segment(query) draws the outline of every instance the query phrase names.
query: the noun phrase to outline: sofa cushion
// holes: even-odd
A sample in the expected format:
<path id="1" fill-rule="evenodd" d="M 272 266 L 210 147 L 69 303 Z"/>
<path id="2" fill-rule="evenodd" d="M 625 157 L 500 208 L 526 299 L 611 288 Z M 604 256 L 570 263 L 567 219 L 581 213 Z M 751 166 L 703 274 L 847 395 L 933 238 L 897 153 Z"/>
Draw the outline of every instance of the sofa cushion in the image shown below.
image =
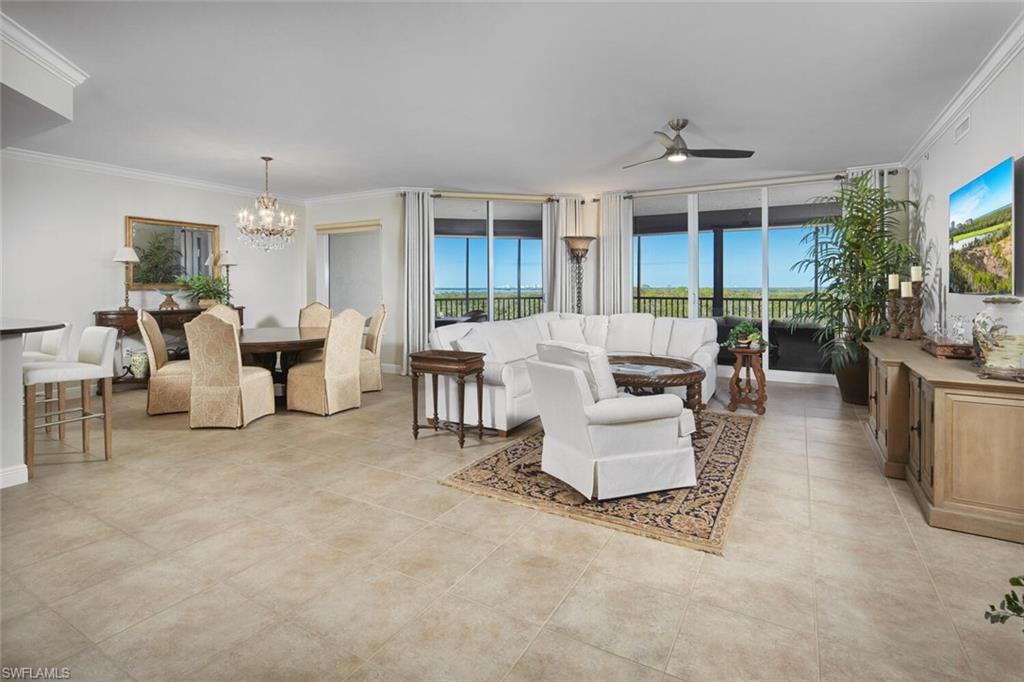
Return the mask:
<path id="1" fill-rule="evenodd" d="M 556 320 L 548 322 L 548 326 L 551 340 L 580 344 L 586 344 L 586 342 L 580 322 L 576 320 L 568 319 L 570 320 Z"/>
<path id="2" fill-rule="evenodd" d="M 561 318 L 561 314 L 557 312 L 545 312 L 533 315 L 525 319 L 529 319 L 536 323 L 536 325 L 543 340 L 550 340 L 550 334 L 548 326 L 548 323 L 553 320 L 557 320 Z"/>
<path id="3" fill-rule="evenodd" d="M 488 340 L 479 328 L 472 328 L 466 334 L 461 337 L 451 341 L 451 346 L 456 350 L 466 352 L 479 352 L 491 355 L 492 353 Z"/>
<path id="4" fill-rule="evenodd" d="M 668 355 L 672 357 L 685 358 L 692 358 L 694 353 L 705 343 L 714 342 L 716 338 L 715 321 L 711 319 L 686 319 L 678 318 L 673 320 L 672 332 L 668 347 Z"/>
<path id="5" fill-rule="evenodd" d="M 533 353 L 533 349 L 526 347 L 514 322 L 508 321 L 482 323 L 478 326 L 486 337 L 492 353 L 492 359 L 498 362 L 508 363 L 525 358 Z"/>
<path id="6" fill-rule="evenodd" d="M 624 313 L 608 316 L 608 326 L 607 341 L 604 347 L 611 353 L 651 353 L 652 336 L 655 316 L 645 313 Z"/>
<path id="7" fill-rule="evenodd" d="M 525 357 L 530 357 L 536 355 L 536 345 L 546 340 L 542 333 L 535 319 L 528 317 L 515 320 L 510 323 L 515 329 L 520 347 L 525 351 Z"/>
<path id="8" fill-rule="evenodd" d="M 506 382 L 506 387 L 513 397 L 518 397 L 530 393 L 532 389 L 526 364 L 526 360 L 518 360 L 507 365 L 505 370 Z"/>
<path id="9" fill-rule="evenodd" d="M 602 348 L 606 348 L 606 344 L 608 331 L 608 316 L 604 315 L 588 315 L 583 317 L 583 332 L 587 345 L 597 346 Z"/>
<path id="10" fill-rule="evenodd" d="M 582 344 L 554 341 L 550 341 L 538 345 L 538 360 L 555 364 L 577 368 L 583 372 L 594 400 L 599 401 L 617 397 L 617 389 L 605 351 L 598 347 Z"/>
<path id="11" fill-rule="evenodd" d="M 667 317 L 656 317 L 654 323 L 652 330 L 651 355 L 666 356 L 673 326 L 673 318 Z"/>

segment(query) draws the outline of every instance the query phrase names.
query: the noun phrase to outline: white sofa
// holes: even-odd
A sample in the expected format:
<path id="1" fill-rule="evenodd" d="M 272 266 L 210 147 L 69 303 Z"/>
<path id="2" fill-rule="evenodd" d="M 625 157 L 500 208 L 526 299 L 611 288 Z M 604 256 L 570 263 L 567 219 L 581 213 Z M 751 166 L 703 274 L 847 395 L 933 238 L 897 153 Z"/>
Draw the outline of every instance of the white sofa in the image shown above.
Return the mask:
<path id="1" fill-rule="evenodd" d="M 542 470 L 571 486 L 589 499 L 605 499 L 695 485 L 695 459 L 690 436 L 695 429 L 693 416 L 678 396 L 669 394 L 637 397 L 617 392 L 605 350 L 577 343 L 544 342 L 537 345 L 537 356 L 526 363 L 545 432 L 541 465 Z"/>
<path id="2" fill-rule="evenodd" d="M 438 328 L 430 333 L 429 342 L 432 349 L 485 351 L 483 423 L 487 427 L 497 430 L 501 435 L 539 414 L 525 361 L 535 356 L 537 344 L 549 340 L 581 342 L 605 349 L 608 354 L 656 355 L 693 360 L 704 368 L 706 377 L 702 384 L 702 401 L 707 402 L 714 393 L 717 377 L 717 328 L 714 319 L 656 318 L 648 313 L 628 313 L 612 315 L 579 315 L 566 313 L 549 312 L 509 321 L 456 324 Z M 443 377 L 439 381 L 438 414 L 440 419 L 455 421 L 458 415 L 457 389 L 455 380 Z M 475 424 L 478 419 L 474 389 L 466 387 L 465 423 Z M 426 390 L 425 404 L 428 417 L 433 415 L 432 391 Z M 671 388 L 666 391 L 685 398 L 685 388 Z"/>

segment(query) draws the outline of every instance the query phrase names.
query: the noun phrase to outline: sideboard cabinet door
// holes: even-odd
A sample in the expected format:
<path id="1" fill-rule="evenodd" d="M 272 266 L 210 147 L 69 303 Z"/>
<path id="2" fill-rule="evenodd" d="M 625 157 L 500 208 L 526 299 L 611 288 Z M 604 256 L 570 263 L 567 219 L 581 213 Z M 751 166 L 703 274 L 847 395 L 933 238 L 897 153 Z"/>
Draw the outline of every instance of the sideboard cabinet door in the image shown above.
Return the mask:
<path id="1" fill-rule="evenodd" d="M 916 481 L 921 481 L 921 406 L 922 378 L 911 372 L 909 385 L 910 393 L 909 410 L 910 432 L 909 439 L 908 462 L 909 475 Z"/>

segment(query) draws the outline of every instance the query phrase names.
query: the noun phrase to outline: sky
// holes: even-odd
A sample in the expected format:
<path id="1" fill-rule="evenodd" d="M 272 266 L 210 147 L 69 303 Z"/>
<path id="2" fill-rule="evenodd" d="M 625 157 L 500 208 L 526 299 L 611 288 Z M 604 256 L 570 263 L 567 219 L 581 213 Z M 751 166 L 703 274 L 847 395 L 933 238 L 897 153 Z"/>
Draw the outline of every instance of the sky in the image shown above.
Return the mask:
<path id="1" fill-rule="evenodd" d="M 470 257 L 469 289 L 487 289 L 486 239 L 437 237 L 435 247 L 435 285 L 437 289 L 462 289 L 466 283 L 466 257 L 467 241 Z M 640 251 L 643 262 L 643 284 L 654 287 L 685 287 L 688 282 L 688 237 L 686 233 L 644 236 Z M 759 228 L 750 230 L 729 230 L 724 232 L 724 288 L 761 288 L 761 232 Z M 810 228 L 772 228 L 769 233 L 769 288 L 796 288 L 813 286 L 813 272 L 798 273 L 791 270 L 792 264 L 805 256 L 807 246 L 800 241 Z M 495 239 L 494 256 L 495 267 L 494 284 L 496 289 L 516 288 L 516 239 Z M 523 288 L 540 288 L 542 284 L 541 240 L 522 240 Z M 701 287 L 713 287 L 713 233 L 700 233 L 699 282 Z M 634 269 L 636 265 L 637 250 L 634 246 Z"/>
<path id="2" fill-rule="evenodd" d="M 1007 159 L 950 194 L 950 221 L 959 225 L 969 218 L 975 218 L 1012 203 L 1013 189 L 1013 158 Z"/>

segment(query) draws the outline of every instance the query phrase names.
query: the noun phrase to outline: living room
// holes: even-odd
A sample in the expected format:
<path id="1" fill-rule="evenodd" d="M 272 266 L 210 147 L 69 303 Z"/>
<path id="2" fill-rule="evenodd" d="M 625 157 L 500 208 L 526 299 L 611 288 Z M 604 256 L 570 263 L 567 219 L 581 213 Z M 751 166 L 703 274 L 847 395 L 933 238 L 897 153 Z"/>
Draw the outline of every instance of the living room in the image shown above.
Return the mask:
<path id="1" fill-rule="evenodd" d="M 1024 664 L 1020 595 L 1024 557 L 1024 248 L 1024 2 L 318 3 L 294 2 L 2 3 L 2 360 L 0 463 L 0 676 L 98 680 L 1017 679 Z"/>

